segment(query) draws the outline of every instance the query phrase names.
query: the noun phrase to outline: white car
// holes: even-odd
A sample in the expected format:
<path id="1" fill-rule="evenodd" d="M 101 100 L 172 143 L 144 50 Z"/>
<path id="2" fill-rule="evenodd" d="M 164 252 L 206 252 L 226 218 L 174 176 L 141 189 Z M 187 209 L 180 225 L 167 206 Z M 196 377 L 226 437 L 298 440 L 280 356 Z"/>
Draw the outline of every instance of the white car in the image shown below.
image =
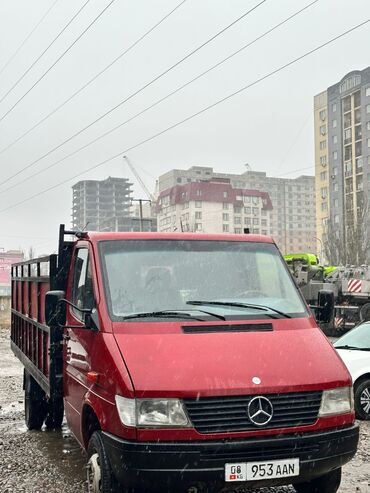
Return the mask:
<path id="1" fill-rule="evenodd" d="M 334 346 L 347 367 L 352 377 L 354 389 L 355 404 L 356 418 L 370 421 L 370 322 L 364 322 L 353 329 L 335 342 Z"/>

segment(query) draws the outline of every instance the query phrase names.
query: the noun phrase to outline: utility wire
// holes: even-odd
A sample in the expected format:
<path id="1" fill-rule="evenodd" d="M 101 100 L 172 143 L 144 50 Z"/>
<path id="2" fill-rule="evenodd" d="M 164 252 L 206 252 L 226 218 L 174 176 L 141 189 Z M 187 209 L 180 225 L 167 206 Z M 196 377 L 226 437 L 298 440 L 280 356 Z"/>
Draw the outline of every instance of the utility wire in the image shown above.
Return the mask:
<path id="1" fill-rule="evenodd" d="M 26 70 L 17 80 L 9 90 L 4 94 L 0 100 L 1 104 L 4 100 L 12 91 L 23 79 L 37 63 L 45 54 L 52 46 L 69 26 L 85 7 L 89 2 L 91 0 L 87 0 L 83 5 L 73 16 L 63 28 L 38 57 L 36 58 Z"/>
<path id="2" fill-rule="evenodd" d="M 13 189 L 24 183 L 45 172 L 90 146 L 118 129 L 131 122 L 135 119 L 161 103 L 210 72 L 255 43 L 286 23 L 319 1 L 320 0 L 314 0 L 310 4 L 291 15 L 270 29 L 225 58 L 194 78 L 182 85 L 178 88 L 167 95 L 161 98 L 151 105 L 142 110 L 125 121 L 119 124 L 82 146 L 37 172 L 0 191 L 1 194 Z M 40 158 L 32 163 L 30 164 L 32 166 L 42 158 Z"/>
<path id="3" fill-rule="evenodd" d="M 285 64 L 263 76 L 253 82 L 248 84 L 219 100 L 209 105 L 178 122 L 128 148 L 122 150 L 118 153 L 90 167 L 79 173 L 45 189 L 35 194 L 5 208 L 0 210 L 0 213 L 7 211 L 37 197 L 57 188 L 109 162 L 124 155 L 129 152 L 155 139 L 172 130 L 215 107 L 225 102 L 247 90 L 257 85 L 298 62 L 307 57 L 340 39 L 369 23 L 370 19 L 364 21 L 311 50 Z"/>
<path id="4" fill-rule="evenodd" d="M 84 35 L 97 21 L 109 8 L 116 0 L 111 0 L 108 4 L 93 20 L 72 43 L 43 74 L 36 81 L 11 107 L 0 119 L 0 122 L 4 120 L 6 117 L 39 83 L 57 64 L 73 47 Z M 91 0 L 87 0 L 83 6 L 80 11 L 87 3 Z"/>
<path id="5" fill-rule="evenodd" d="M 111 133 L 122 127 L 161 103 L 213 70 L 254 44 L 286 23 L 318 2 L 320 0 L 315 0 L 305 7 L 299 10 L 282 21 L 242 47 L 225 58 L 194 78 L 179 87 L 167 95 L 161 98 L 151 105 L 142 110 L 125 121 L 119 124 L 82 146 L 37 172 L 0 191 L 0 194 L 4 193 L 15 188 L 52 168 L 105 137 Z M 42 158 L 40 158 L 32 163 L 30 164 L 32 166 Z"/>
<path id="6" fill-rule="evenodd" d="M 10 57 L 0 70 L 0 75 L 3 75 L 2 74 L 7 67 L 16 57 L 20 51 L 30 38 L 40 25 L 50 12 L 55 6 L 59 0 L 55 0 L 54 2 L 47 10 L 31 31 Z"/>
<path id="7" fill-rule="evenodd" d="M 200 50 L 244 18 L 255 10 L 268 0 L 263 0 L 256 5 L 213 36 L 183 57 L 170 67 L 130 95 L 86 126 L 58 145 L 36 160 L 21 169 L 0 183 L 0 186 L 6 183 L 26 170 L 32 167 L 41 160 L 48 156 L 56 150 L 72 140 L 79 135 L 114 111 L 153 84 Z"/>
<path id="8" fill-rule="evenodd" d="M 132 44 L 119 55 L 92 78 L 59 105 L 50 112 L 25 132 L 16 139 L 1 150 L 0 151 L 0 155 L 17 143 L 31 132 L 38 127 L 63 107 L 73 99 L 108 70 L 117 62 L 121 59 L 128 53 L 145 38 L 158 27 L 179 8 L 188 0 L 182 0 L 177 6 L 168 13 L 158 22 L 141 36 Z"/>

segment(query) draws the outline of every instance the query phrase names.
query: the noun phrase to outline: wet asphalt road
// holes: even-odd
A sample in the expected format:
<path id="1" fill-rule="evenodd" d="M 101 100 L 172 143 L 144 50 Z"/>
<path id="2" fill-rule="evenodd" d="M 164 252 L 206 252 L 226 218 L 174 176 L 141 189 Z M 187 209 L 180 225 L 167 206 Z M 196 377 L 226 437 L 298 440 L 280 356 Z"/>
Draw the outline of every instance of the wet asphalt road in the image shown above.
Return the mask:
<path id="1" fill-rule="evenodd" d="M 85 461 L 83 453 L 65 425 L 61 432 L 30 432 L 25 428 L 23 413 L 24 400 L 22 388 L 22 366 L 10 351 L 8 331 L 0 328 L 0 493 L 87 493 L 85 478 Z M 360 447 L 354 460 L 344 467 L 343 478 L 339 493 L 351 493 L 355 492 L 370 493 L 370 422 L 362 422 Z M 293 489 L 288 487 L 259 490 L 258 493 L 294 493 Z"/>

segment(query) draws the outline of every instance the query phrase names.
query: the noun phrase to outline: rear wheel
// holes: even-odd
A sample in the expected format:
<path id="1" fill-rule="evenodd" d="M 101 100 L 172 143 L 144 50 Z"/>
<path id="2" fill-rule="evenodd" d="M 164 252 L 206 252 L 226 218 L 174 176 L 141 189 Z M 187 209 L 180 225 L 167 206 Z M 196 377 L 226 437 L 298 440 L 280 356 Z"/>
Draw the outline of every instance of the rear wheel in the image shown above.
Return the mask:
<path id="1" fill-rule="evenodd" d="M 25 421 L 26 425 L 29 430 L 40 430 L 45 420 L 47 413 L 47 405 L 45 393 L 32 376 L 26 371 L 24 373 L 25 401 Z"/>
<path id="2" fill-rule="evenodd" d="M 364 420 L 370 420 L 370 379 L 366 379 L 361 382 L 355 386 L 355 406 L 356 418 Z"/>
<path id="3" fill-rule="evenodd" d="M 325 475 L 308 482 L 293 485 L 297 493 L 336 493 L 339 488 L 341 481 L 341 468 L 340 468 Z"/>
<path id="4" fill-rule="evenodd" d="M 87 454 L 88 459 L 87 466 L 87 471 L 88 493 L 115 493 L 119 492 L 124 493 L 124 490 L 118 489 L 106 452 L 101 435 L 101 431 L 97 431 L 92 434 L 89 442 Z"/>

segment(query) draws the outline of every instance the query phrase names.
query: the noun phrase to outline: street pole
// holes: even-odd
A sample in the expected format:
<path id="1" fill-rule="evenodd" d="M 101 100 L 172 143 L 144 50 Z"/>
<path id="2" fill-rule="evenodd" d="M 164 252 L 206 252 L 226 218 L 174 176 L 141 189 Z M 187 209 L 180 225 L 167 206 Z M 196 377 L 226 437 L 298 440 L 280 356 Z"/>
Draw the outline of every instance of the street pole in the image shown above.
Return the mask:
<path id="1" fill-rule="evenodd" d="M 142 232 L 144 228 L 143 227 L 143 202 L 149 202 L 151 205 L 151 200 L 143 199 L 136 199 L 132 198 L 131 200 L 131 204 L 133 202 L 138 202 L 139 204 L 139 214 L 140 228 L 140 232 Z"/>

